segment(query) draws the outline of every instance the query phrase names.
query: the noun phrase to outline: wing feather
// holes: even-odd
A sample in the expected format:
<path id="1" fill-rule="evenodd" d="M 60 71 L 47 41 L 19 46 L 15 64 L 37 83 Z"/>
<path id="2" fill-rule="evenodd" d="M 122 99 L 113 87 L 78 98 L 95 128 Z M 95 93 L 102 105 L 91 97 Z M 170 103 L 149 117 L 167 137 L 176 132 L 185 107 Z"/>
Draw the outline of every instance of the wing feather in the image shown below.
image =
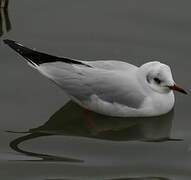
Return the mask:
<path id="1" fill-rule="evenodd" d="M 98 62 L 90 64 L 95 68 L 90 68 L 80 65 L 71 65 L 60 62 L 55 63 L 50 63 L 42 64 L 39 68 L 40 71 L 58 84 L 64 89 L 66 93 L 83 103 L 84 102 L 91 98 L 92 94 L 98 96 L 101 100 L 112 103 L 116 103 L 128 106 L 129 107 L 138 109 L 141 105 L 144 100 L 144 95 L 139 91 L 140 87 L 137 87 L 138 83 L 133 80 L 134 73 L 136 72 L 137 68 L 136 66 L 132 66 L 131 69 L 128 63 L 125 70 L 124 63 L 122 68 L 118 70 L 110 68 L 112 67 L 107 62 L 107 66 L 102 66 L 98 67 Z M 109 62 L 112 64 L 114 62 Z"/>

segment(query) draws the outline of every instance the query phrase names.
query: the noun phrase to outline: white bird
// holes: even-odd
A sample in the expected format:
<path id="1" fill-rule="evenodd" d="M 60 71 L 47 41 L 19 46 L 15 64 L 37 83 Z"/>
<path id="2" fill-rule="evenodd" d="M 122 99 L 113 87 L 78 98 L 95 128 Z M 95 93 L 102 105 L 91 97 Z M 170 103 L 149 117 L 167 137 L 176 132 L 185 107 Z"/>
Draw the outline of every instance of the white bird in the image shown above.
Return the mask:
<path id="1" fill-rule="evenodd" d="M 157 61 L 150 62 L 146 63 L 139 67 L 133 65 L 125 62 L 109 60 L 99 61 L 85 61 L 53 56 L 30 49 L 12 40 L 4 40 L 5 43 L 26 59 L 28 63 L 42 74 L 52 80 L 66 92 L 74 102 L 87 109 L 102 114 L 117 117 L 141 117 L 156 116 L 164 114 L 168 112 L 173 108 L 175 100 L 173 90 L 176 90 L 186 94 L 186 91 L 175 83 L 173 79 L 170 67 Z"/>

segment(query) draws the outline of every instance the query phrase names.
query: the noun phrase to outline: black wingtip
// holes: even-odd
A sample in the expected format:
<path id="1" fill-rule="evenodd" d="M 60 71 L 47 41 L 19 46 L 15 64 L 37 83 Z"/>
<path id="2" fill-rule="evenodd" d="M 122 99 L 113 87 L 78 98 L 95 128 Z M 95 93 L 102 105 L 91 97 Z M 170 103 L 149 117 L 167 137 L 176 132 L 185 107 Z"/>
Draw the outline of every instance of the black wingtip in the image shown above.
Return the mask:
<path id="1" fill-rule="evenodd" d="M 10 47 L 18 52 L 18 47 L 24 47 L 22 45 L 15 41 L 14 40 L 4 39 L 3 42 Z"/>
<path id="2" fill-rule="evenodd" d="M 3 42 L 7 45 L 11 47 L 12 46 L 19 43 L 16 42 L 16 41 L 8 39 L 4 39 Z"/>
<path id="3" fill-rule="evenodd" d="M 32 49 L 28 48 L 17 42 L 13 40 L 5 39 L 4 38 L 4 43 L 8 45 L 8 46 L 14 50 L 19 54 L 22 56 L 29 62 L 36 66 L 37 65 L 39 65 L 45 63 L 57 62 L 59 61 L 71 64 L 75 64 L 82 65 L 89 67 L 91 67 L 91 66 L 82 62 L 75 60 L 67 58 L 58 57 L 44 53 L 36 51 Z"/>
<path id="4" fill-rule="evenodd" d="M 25 47 L 17 42 L 13 40 L 5 39 L 4 38 L 3 42 L 18 53 L 19 54 L 24 57 L 27 61 L 35 67 L 38 65 L 38 64 L 34 62 L 31 60 L 29 55 L 34 51 L 30 49 Z"/>
<path id="5" fill-rule="evenodd" d="M 4 43 L 9 45 L 10 44 L 15 43 L 15 41 L 7 39 L 4 39 L 3 41 Z"/>

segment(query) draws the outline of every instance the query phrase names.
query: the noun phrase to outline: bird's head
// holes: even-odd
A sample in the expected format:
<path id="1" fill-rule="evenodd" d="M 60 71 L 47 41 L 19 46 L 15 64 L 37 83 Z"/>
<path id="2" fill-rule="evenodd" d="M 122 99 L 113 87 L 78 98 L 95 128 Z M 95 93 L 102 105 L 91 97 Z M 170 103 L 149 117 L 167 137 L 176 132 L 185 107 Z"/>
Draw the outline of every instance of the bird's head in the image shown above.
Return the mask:
<path id="1" fill-rule="evenodd" d="M 170 67 L 168 65 L 160 63 L 161 62 L 155 61 L 153 62 L 149 62 L 144 64 L 140 67 L 141 71 L 142 72 L 144 73 L 143 78 L 145 78 L 145 81 L 148 86 L 153 90 L 160 93 L 168 93 L 172 90 L 175 90 L 185 94 L 187 94 L 185 90 L 181 87 L 176 84 L 173 79 Z"/>

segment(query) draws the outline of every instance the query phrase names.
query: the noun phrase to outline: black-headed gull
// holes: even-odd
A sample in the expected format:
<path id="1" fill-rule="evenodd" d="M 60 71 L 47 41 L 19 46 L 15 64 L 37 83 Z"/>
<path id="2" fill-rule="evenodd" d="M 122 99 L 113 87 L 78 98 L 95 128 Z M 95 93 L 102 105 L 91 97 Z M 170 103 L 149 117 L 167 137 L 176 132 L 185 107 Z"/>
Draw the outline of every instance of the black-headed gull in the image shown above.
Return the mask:
<path id="1" fill-rule="evenodd" d="M 173 108 L 175 100 L 173 90 L 176 90 L 186 94 L 185 90 L 176 84 L 173 79 L 170 67 L 157 61 L 150 62 L 146 63 L 139 67 L 133 65 L 125 62 L 109 60 L 107 61 L 85 61 L 53 56 L 30 49 L 12 40 L 4 40 L 5 43 L 25 58 L 30 65 L 42 74 L 52 80 L 64 90 L 71 98 L 71 99 L 84 108 L 106 115 L 120 117 L 132 117 L 155 116 L 161 115 L 167 113 Z"/>

